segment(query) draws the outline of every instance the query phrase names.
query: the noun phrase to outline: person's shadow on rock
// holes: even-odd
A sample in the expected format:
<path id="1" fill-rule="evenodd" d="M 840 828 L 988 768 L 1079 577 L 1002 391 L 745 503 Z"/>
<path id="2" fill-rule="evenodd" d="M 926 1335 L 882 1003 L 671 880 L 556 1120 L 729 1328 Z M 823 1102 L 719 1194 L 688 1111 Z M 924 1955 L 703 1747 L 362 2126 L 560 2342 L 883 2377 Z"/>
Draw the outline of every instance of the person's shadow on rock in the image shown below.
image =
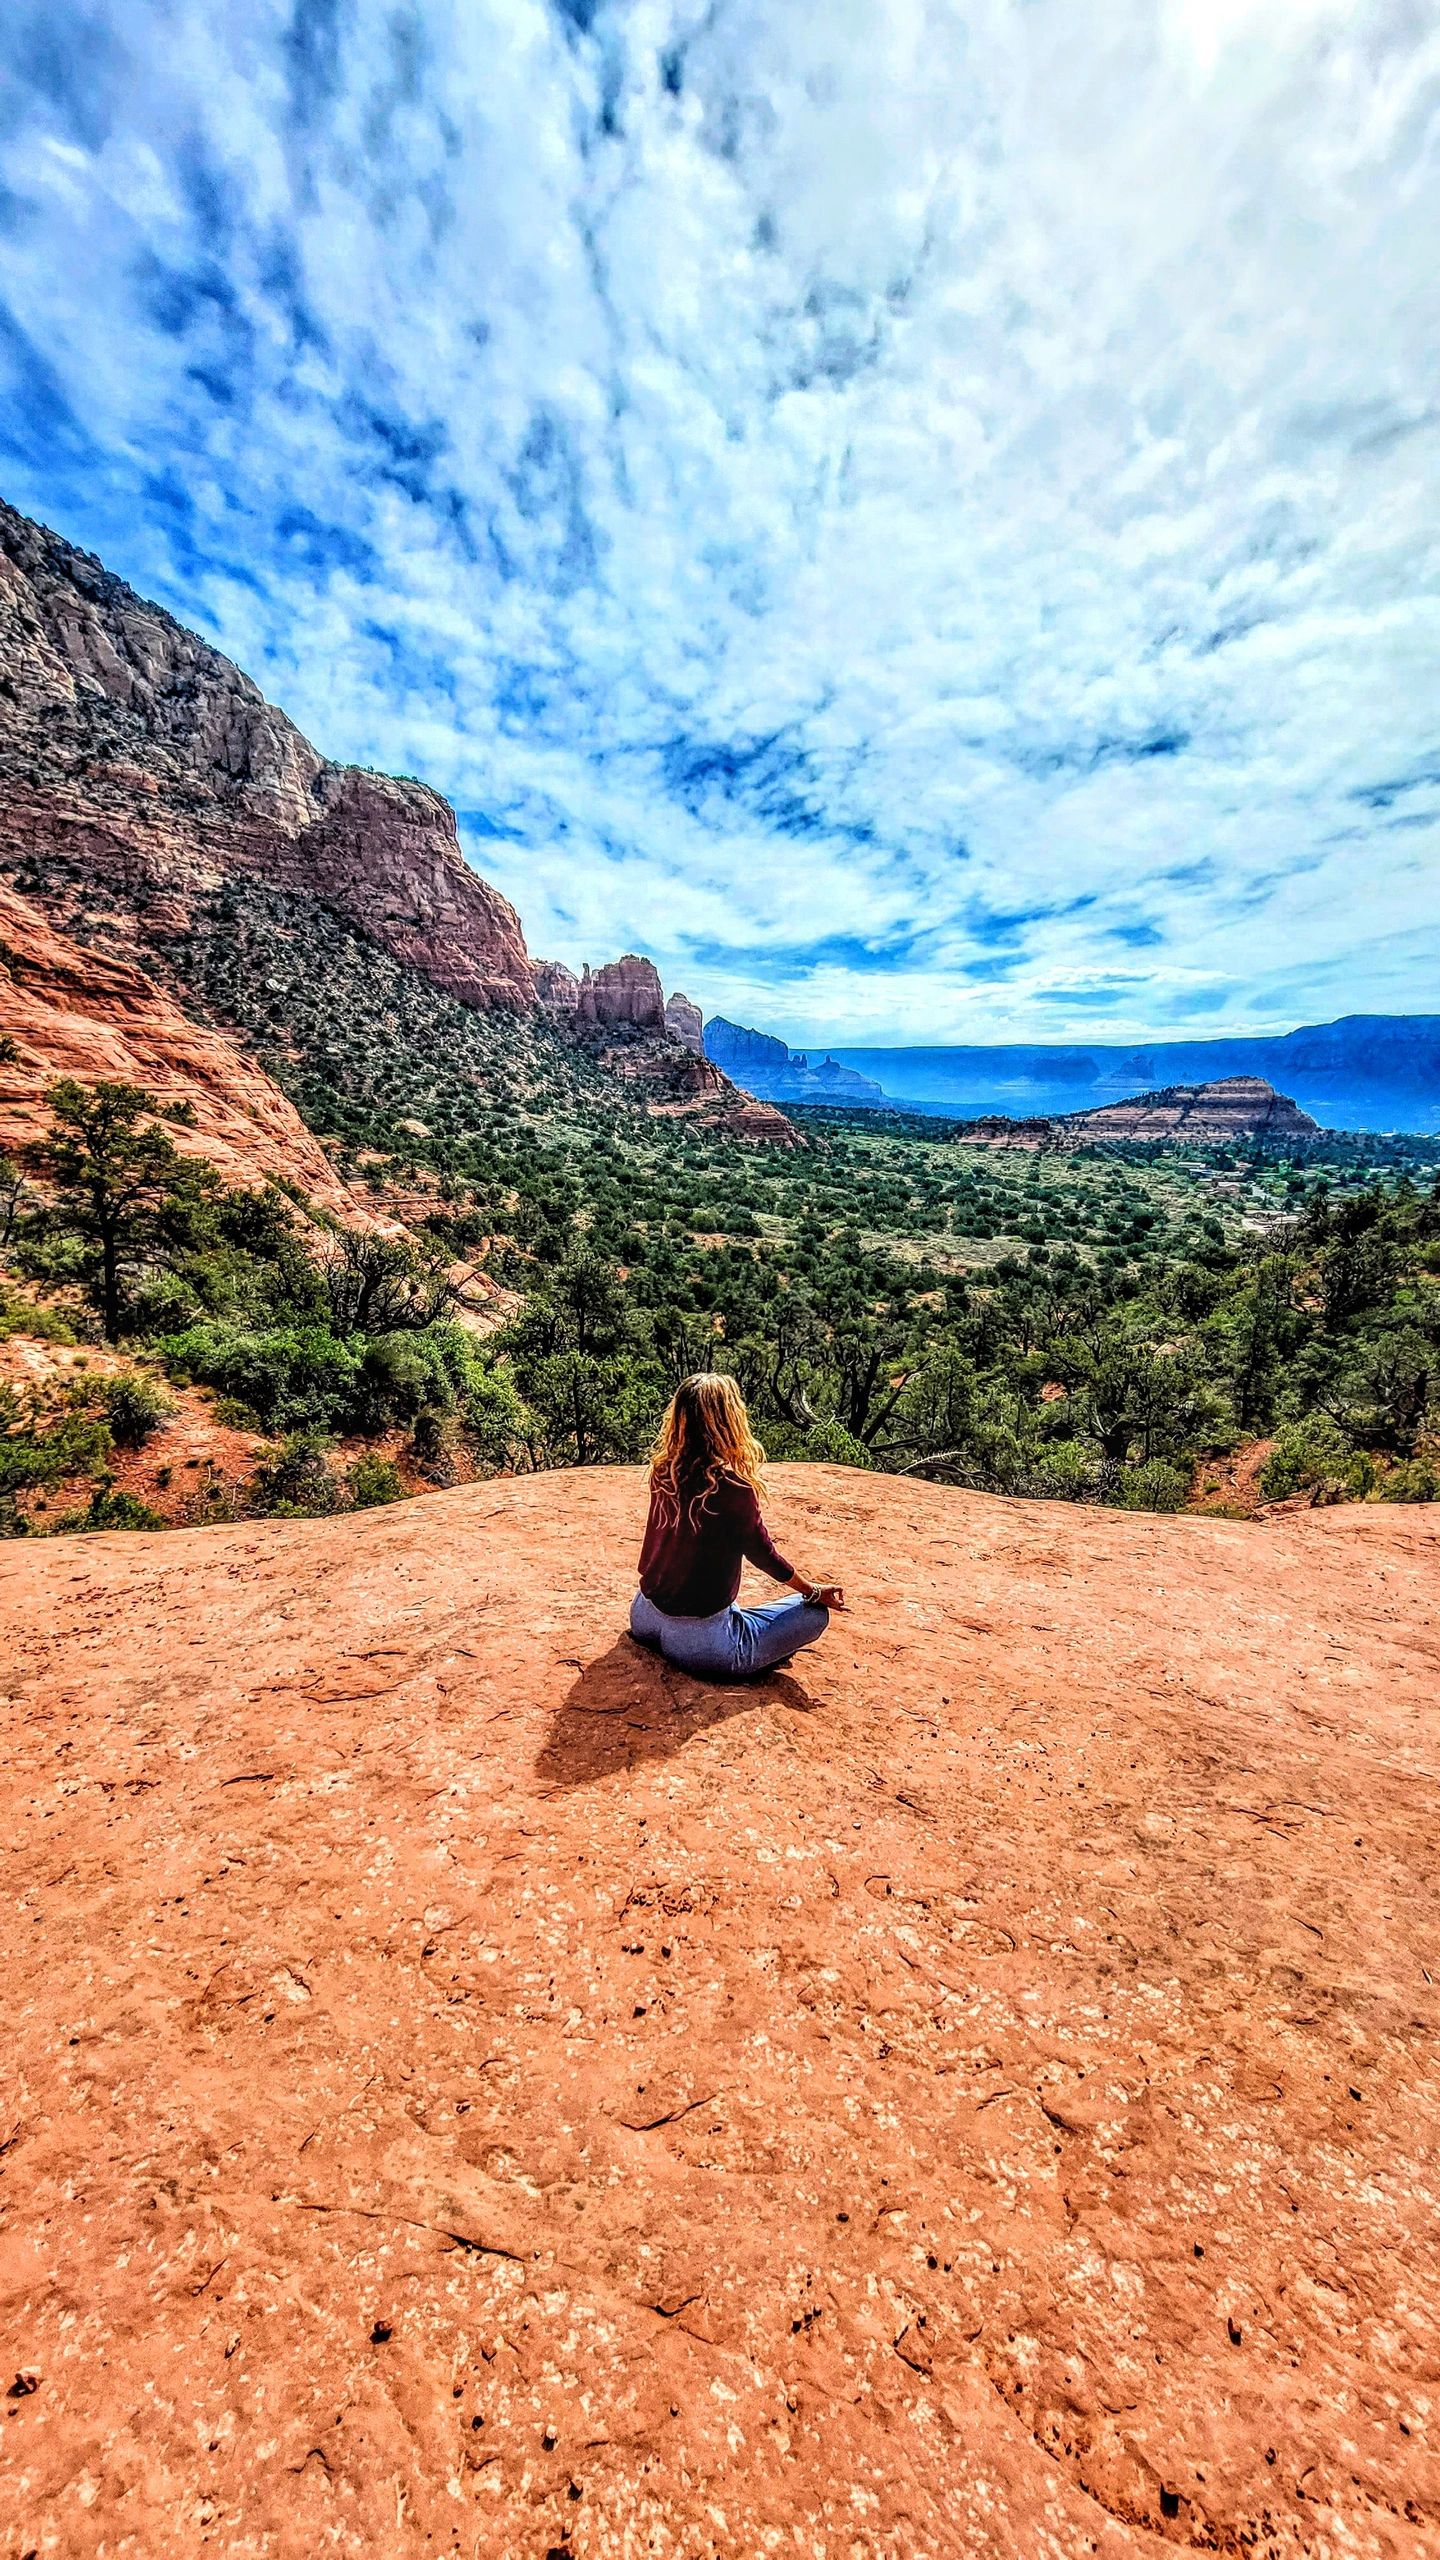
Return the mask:
<path id="1" fill-rule="evenodd" d="M 800 1681 L 783 1668 L 746 1680 L 707 1680 L 685 1672 L 626 1633 L 589 1664 L 575 1664 L 579 1675 L 556 1710 L 535 1765 L 538 1778 L 565 1787 L 586 1785 L 651 1761 L 670 1758 L 709 1728 L 767 1705 L 781 1704 L 807 1711 L 816 1703 Z"/>

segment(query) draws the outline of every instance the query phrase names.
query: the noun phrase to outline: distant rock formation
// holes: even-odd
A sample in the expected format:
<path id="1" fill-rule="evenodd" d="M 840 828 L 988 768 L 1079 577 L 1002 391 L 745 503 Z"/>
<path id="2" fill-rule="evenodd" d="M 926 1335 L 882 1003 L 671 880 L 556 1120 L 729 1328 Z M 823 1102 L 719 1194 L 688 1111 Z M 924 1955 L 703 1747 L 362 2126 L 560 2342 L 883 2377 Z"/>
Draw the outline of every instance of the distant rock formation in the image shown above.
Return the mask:
<path id="1" fill-rule="evenodd" d="M 635 954 L 627 954 L 593 972 L 586 965 L 578 989 L 578 1013 L 581 1020 L 612 1028 L 623 1026 L 664 1035 L 666 1028 L 665 997 L 654 963 Z"/>
<path id="2" fill-rule="evenodd" d="M 1047 1117 L 1177 1086 L 1201 1085 L 1237 1076 L 1263 1078 L 1329 1129 L 1440 1132 L 1440 1014 L 1391 1016 L 1355 1015 L 1277 1035 L 1153 1041 L 1132 1047 L 1099 1043 L 1079 1049 L 1037 1042 L 857 1050 L 849 1052 L 853 1064 L 878 1079 L 897 1106 L 978 1117 L 983 1112 Z"/>
<path id="3" fill-rule="evenodd" d="M 736 1024 L 723 1017 L 712 1016 L 704 1025 L 703 1039 L 707 1056 L 751 1090 L 759 1092 L 788 1071 L 792 1056 L 784 1040 Z"/>
<path id="4" fill-rule="evenodd" d="M 1261 1077 L 1237 1076 L 1194 1086 L 1174 1086 L 1081 1114 L 1067 1115 L 1060 1124 L 1070 1136 L 1143 1140 L 1196 1138 L 1208 1142 L 1256 1138 L 1305 1140 L 1318 1135 L 1318 1123 Z"/>
<path id="5" fill-rule="evenodd" d="M 705 1056 L 702 1010 L 686 995 L 677 991 L 670 996 L 665 1006 L 665 1022 L 671 1038 L 698 1056 Z"/>
<path id="6" fill-rule="evenodd" d="M 535 961 L 533 967 L 536 996 L 542 1007 L 561 1014 L 574 1014 L 579 1007 L 580 982 L 565 964 L 551 961 Z"/>
<path id="7" fill-rule="evenodd" d="M 579 1024 L 590 1032 L 595 1054 L 610 1076 L 643 1096 L 651 1113 L 711 1128 L 742 1142 L 798 1147 L 806 1143 L 777 1107 L 740 1090 L 701 1049 L 683 1046 L 666 1023 L 662 1038 L 654 1037 L 654 1008 L 659 999 L 660 982 L 650 963 L 631 956 L 580 981 Z M 680 1002 L 698 1017 L 698 1010 L 682 997 Z"/>
<path id="8" fill-rule="evenodd" d="M 826 1055 L 818 1066 L 813 1066 L 806 1052 L 792 1052 L 784 1040 L 733 1023 L 722 1017 L 711 1017 L 704 1025 L 704 1046 L 707 1055 L 739 1084 L 762 1098 L 782 1102 L 834 1103 L 868 1108 L 885 1107 L 888 1099 L 880 1085 Z"/>
<path id="9" fill-rule="evenodd" d="M 1257 1138 L 1302 1144 L 1319 1134 L 1318 1124 L 1289 1098 L 1258 1077 L 1233 1077 L 1195 1086 L 1175 1086 L 1084 1112 L 1044 1118 L 1013 1119 L 994 1114 L 959 1124 L 959 1134 L 966 1143 L 1026 1149 L 1110 1142 L 1247 1143 Z"/>

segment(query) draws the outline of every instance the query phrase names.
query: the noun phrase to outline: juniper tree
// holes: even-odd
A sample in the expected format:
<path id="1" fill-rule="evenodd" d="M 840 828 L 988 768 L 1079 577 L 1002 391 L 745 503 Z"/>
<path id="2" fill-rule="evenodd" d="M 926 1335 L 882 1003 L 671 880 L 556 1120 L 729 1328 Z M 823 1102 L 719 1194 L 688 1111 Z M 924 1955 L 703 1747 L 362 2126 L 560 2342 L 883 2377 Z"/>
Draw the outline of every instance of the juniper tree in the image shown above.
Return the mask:
<path id="1" fill-rule="evenodd" d="M 193 1241 L 198 1222 L 217 1184 L 211 1169 L 183 1159 L 158 1117 L 160 1104 L 141 1088 L 121 1082 L 101 1082 L 88 1087 L 71 1078 L 51 1086 L 46 1097 L 52 1116 L 50 1130 L 28 1150 L 29 1163 L 56 1195 L 49 1215 L 55 1227 L 76 1239 L 80 1249 L 79 1275 L 98 1312 L 107 1340 L 118 1341 L 124 1327 L 127 1285 L 137 1272 L 163 1264 L 173 1251 Z"/>

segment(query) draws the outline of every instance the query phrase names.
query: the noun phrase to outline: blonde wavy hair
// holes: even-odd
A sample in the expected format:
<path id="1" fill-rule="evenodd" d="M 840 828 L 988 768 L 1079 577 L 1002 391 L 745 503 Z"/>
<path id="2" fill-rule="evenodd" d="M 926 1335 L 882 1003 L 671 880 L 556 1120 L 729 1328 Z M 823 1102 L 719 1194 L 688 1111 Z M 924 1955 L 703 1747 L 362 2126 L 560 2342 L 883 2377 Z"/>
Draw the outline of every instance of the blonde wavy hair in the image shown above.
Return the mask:
<path id="1" fill-rule="evenodd" d="M 718 1372 L 701 1372 L 686 1378 L 672 1397 L 650 1455 L 651 1487 L 678 1516 L 682 1506 L 692 1522 L 713 1496 L 723 1475 L 746 1484 L 759 1496 L 765 1492 L 761 1473 L 766 1453 L 751 1428 L 744 1401 L 733 1378 Z"/>

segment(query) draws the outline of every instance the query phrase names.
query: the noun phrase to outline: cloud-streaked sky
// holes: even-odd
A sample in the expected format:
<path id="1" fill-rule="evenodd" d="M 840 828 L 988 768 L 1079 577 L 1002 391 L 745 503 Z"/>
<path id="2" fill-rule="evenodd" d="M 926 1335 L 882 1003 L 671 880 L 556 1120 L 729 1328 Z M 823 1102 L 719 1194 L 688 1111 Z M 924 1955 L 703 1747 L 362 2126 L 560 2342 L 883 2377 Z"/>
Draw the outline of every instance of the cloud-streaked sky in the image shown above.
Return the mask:
<path id="1" fill-rule="evenodd" d="M 576 963 L 639 947 L 706 1006 L 802 1040 L 1048 1038 L 1279 1028 L 1348 1010 L 1440 1010 L 1440 14 L 1428 0 L 372 0 L 10 0 L 0 112 L 0 487 L 223 645 L 330 755 L 420 774 L 455 800 L 470 857 L 518 903 L 533 951 Z"/>

